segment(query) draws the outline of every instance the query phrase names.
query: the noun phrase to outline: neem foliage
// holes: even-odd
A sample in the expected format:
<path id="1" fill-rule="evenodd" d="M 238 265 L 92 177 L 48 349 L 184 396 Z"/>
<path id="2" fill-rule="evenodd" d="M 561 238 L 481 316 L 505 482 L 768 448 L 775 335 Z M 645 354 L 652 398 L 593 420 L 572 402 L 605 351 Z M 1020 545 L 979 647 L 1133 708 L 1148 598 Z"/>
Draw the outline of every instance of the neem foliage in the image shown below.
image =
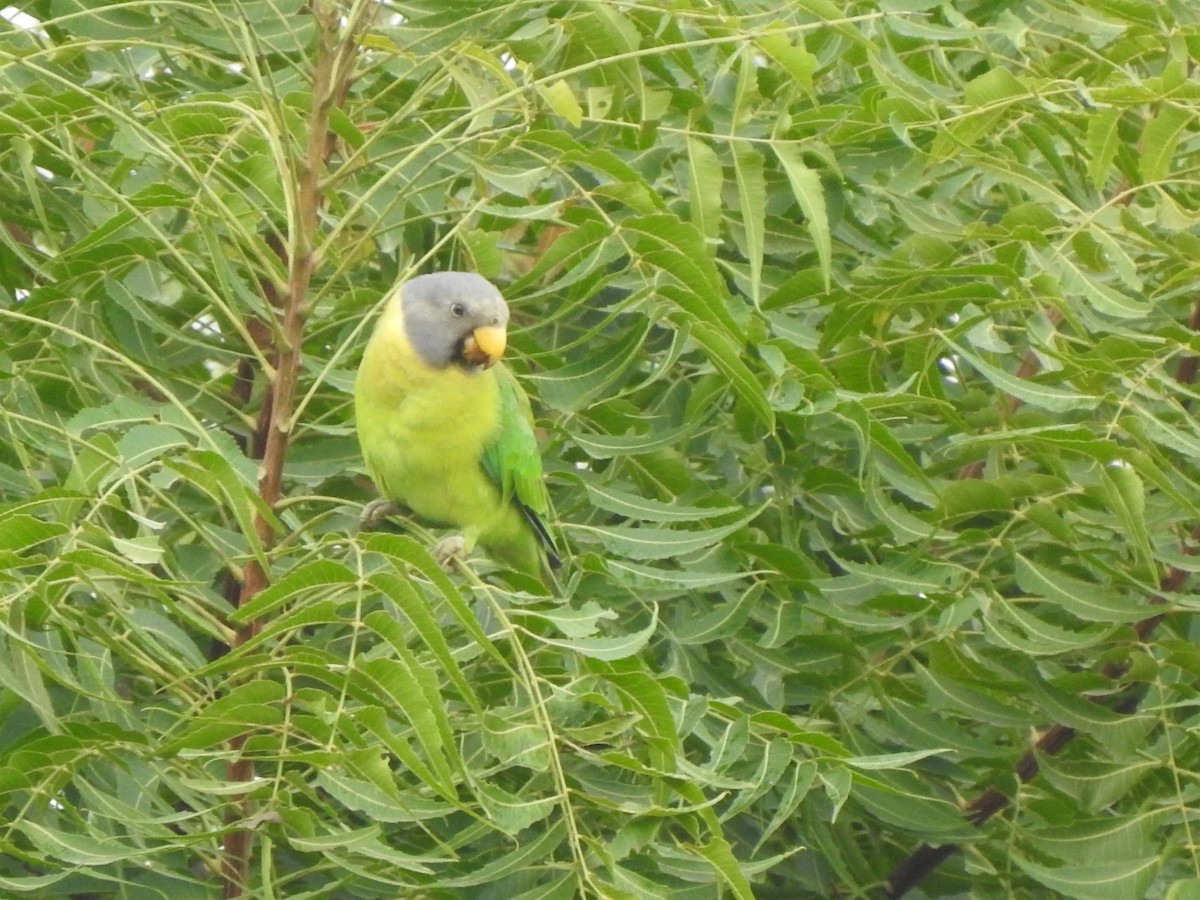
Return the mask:
<path id="1" fill-rule="evenodd" d="M 1011 2 L 348 3 L 35 0 L 5 9 L 0 55 L 0 893 L 35 896 L 228 896 L 810 898 L 877 895 L 915 879 L 926 896 L 1186 897 L 1196 892 L 1196 604 L 1188 589 L 1200 508 L 1195 392 L 1200 27 L 1193 3 L 1074 0 Z M 431 563 L 431 532 L 353 534 L 368 498 L 349 413 L 354 369 L 374 313 L 399 277 L 446 268 L 473 269 L 502 285 L 514 311 L 511 361 L 534 400 L 559 530 L 571 552 L 564 595 L 553 603 L 514 591 L 488 560 L 451 579 Z M 939 868 L 923 867 L 922 844 L 958 848 Z"/>

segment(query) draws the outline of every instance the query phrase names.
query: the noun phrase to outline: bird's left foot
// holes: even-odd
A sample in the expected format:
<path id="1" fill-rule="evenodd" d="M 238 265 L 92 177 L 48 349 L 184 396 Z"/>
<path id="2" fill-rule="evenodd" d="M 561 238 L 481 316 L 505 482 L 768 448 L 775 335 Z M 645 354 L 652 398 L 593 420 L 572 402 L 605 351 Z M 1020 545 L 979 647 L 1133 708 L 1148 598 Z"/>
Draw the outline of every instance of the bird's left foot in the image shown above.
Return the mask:
<path id="1" fill-rule="evenodd" d="M 445 538 L 438 542 L 433 549 L 433 556 L 443 570 L 449 573 L 455 571 L 458 566 L 462 564 L 467 552 L 466 543 L 462 535 L 454 535 Z"/>
<path id="2" fill-rule="evenodd" d="M 366 504 L 360 516 L 358 526 L 360 531 L 368 531 L 373 529 L 388 516 L 401 514 L 407 511 L 402 505 L 390 500 L 380 498 Z"/>

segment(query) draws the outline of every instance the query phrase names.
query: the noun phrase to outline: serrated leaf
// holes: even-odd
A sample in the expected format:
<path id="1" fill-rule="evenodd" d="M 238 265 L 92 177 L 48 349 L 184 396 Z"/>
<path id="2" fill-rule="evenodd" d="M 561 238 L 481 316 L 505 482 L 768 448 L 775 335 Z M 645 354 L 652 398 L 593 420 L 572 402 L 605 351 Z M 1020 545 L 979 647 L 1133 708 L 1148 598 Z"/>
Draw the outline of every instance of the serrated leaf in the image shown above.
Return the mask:
<path id="1" fill-rule="evenodd" d="M 734 505 L 708 507 L 692 506 L 671 502 L 665 502 L 643 497 L 615 488 L 611 484 L 587 483 L 585 487 L 594 506 L 632 519 L 653 522 L 682 522 L 716 518 L 740 511 L 741 507 Z"/>
<path id="2" fill-rule="evenodd" d="M 1141 139 L 1140 171 L 1144 182 L 1149 183 L 1159 182 L 1166 178 L 1184 132 L 1193 121 L 1195 114 L 1191 109 L 1171 103 L 1164 103 L 1142 132 Z"/>
<path id="3" fill-rule="evenodd" d="M 1094 408 L 1099 402 L 1099 398 L 1078 392 L 1052 386 L 1028 379 L 1020 378 L 986 362 L 960 345 L 948 341 L 953 350 L 965 360 L 989 382 L 1003 392 L 1020 400 L 1051 412 L 1061 413 L 1069 410 Z"/>
<path id="4" fill-rule="evenodd" d="M 851 756 L 842 758 L 841 763 L 855 768 L 869 771 L 893 769 L 907 767 L 913 763 L 929 757 L 954 752 L 949 748 L 937 748 L 867 756 Z"/>
<path id="5" fill-rule="evenodd" d="M 1140 566 L 1140 575 L 1146 583 L 1153 583 L 1157 575 L 1146 516 L 1146 504 L 1145 485 L 1132 466 L 1119 461 L 1103 467 L 1100 471 L 1100 482 L 1109 506 L 1121 523 L 1124 536 L 1129 540 L 1136 553 Z"/>
<path id="6" fill-rule="evenodd" d="M 568 529 L 592 535 L 611 551 L 619 556 L 634 560 L 658 560 L 682 556 L 711 547 L 742 528 L 756 517 L 761 511 L 760 507 L 729 523 L 706 529 L 677 529 L 625 526 L 570 525 Z"/>
<path id="7" fill-rule="evenodd" d="M 1135 319 L 1145 317 L 1151 310 L 1150 304 L 1123 293 L 1081 267 L 1071 257 L 1057 252 L 1049 266 L 1058 272 L 1064 292 L 1081 296 L 1100 313 L 1120 319 Z"/>
<path id="8" fill-rule="evenodd" d="M 440 885 L 447 888 L 470 887 L 495 883 L 514 873 L 526 871 L 535 864 L 553 854 L 566 837 L 567 825 L 560 817 L 532 840 L 526 839 L 511 851 L 482 865 L 475 863 L 465 867 L 465 873 L 439 878 Z"/>
<path id="9" fill-rule="evenodd" d="M 753 588 L 743 592 L 736 601 L 723 603 L 703 614 L 691 617 L 675 624 L 672 630 L 676 639 L 682 644 L 702 644 L 732 638 L 746 621 L 754 610 L 754 605 L 761 595 L 759 589 Z"/>
<path id="10" fill-rule="evenodd" d="M 16 514 L 0 519 L 0 551 L 20 553 L 66 533 L 67 528 L 61 524 L 45 521 L 30 514 Z"/>
<path id="11" fill-rule="evenodd" d="M 1079 618 L 1087 621 L 1107 623 L 1132 622 L 1145 618 L 1151 614 L 1141 599 L 1127 599 L 1113 594 L 1111 590 L 1101 585 L 1089 583 L 1048 567 L 1039 565 L 1017 553 L 1016 558 L 1016 578 L 1019 586 L 1030 593 L 1042 596 Z"/>
<path id="12" fill-rule="evenodd" d="M 667 695 L 659 681 L 651 674 L 630 664 L 617 666 L 598 661 L 589 664 L 591 669 L 600 673 L 613 687 L 624 701 L 623 706 L 640 716 L 642 730 L 666 742 L 665 747 L 674 746 L 678 740 L 678 733 Z M 669 755 L 663 759 L 664 765 L 670 765 Z"/>
<path id="13" fill-rule="evenodd" d="M 897 543 L 902 545 L 922 541 L 941 540 L 954 540 L 955 533 L 940 528 L 910 512 L 887 497 L 878 484 L 878 475 L 873 469 L 869 474 L 864 498 L 869 510 L 888 527 Z"/>
<path id="14" fill-rule="evenodd" d="M 735 173 L 739 198 L 739 210 L 745 238 L 750 274 L 750 294 L 752 302 L 757 306 L 760 302 L 765 224 L 766 190 L 762 156 L 753 147 L 742 142 L 735 142 L 732 147 Z"/>
<path id="15" fill-rule="evenodd" d="M 430 609 L 425 597 L 419 596 L 408 580 L 394 573 L 382 572 L 371 576 L 370 583 L 389 598 L 403 614 L 426 646 L 441 664 L 443 670 L 458 689 L 459 696 L 475 710 L 481 707 L 469 680 L 459 665 L 441 627 Z M 398 648 L 405 643 L 400 624 L 386 612 L 376 611 L 364 616 L 364 624 L 383 636 Z"/>
<path id="16" fill-rule="evenodd" d="M 544 820 L 553 813 L 558 804 L 556 797 L 534 797 L 517 795 L 493 783 L 482 782 L 474 785 L 474 792 L 489 820 L 507 834 L 516 835 L 536 823 Z"/>
<path id="17" fill-rule="evenodd" d="M 819 65 L 818 59 L 804 47 L 802 42 L 793 45 L 789 35 L 778 32 L 769 32 L 759 37 L 756 43 L 766 54 L 783 68 L 794 82 L 804 91 L 811 93 L 813 89 L 813 76 Z"/>
<path id="18" fill-rule="evenodd" d="M 691 425 L 684 425 L 677 428 L 663 431 L 652 431 L 646 434 L 605 435 L 592 433 L 573 433 L 572 438 L 588 456 L 594 459 L 610 459 L 615 457 L 634 456 L 677 445 L 681 438 L 691 433 L 695 428 Z"/>
<path id="19" fill-rule="evenodd" d="M 1082 865 L 1048 866 L 1038 863 L 1019 853 L 1012 853 L 1012 859 L 1019 868 L 1034 878 L 1044 887 L 1060 895 L 1085 900 L 1124 900 L 1124 898 L 1143 897 L 1162 865 L 1162 857 L 1157 853 L 1129 859 L 1096 859 Z"/>
<path id="20" fill-rule="evenodd" d="M 481 735 L 484 749 L 488 752 L 505 768 L 519 766 L 544 773 L 550 769 L 553 752 L 551 737 L 540 723 L 522 720 L 531 717 L 526 711 L 507 708 L 489 710 L 482 715 Z"/>
<path id="21" fill-rule="evenodd" d="M 600 360 L 590 357 L 540 374 L 525 376 L 536 385 L 540 400 L 555 409 L 569 412 L 584 408 L 600 395 L 611 393 L 615 384 L 641 357 L 644 343 L 650 328 L 650 321 L 642 321 L 638 327 L 629 329 L 621 341 L 608 347 Z"/>
<path id="22" fill-rule="evenodd" d="M 687 291 L 686 295 L 675 293 L 678 302 L 696 301 L 685 307 L 701 322 L 731 337 L 744 338 L 744 329 L 737 323 L 729 308 L 728 291 L 711 258 L 702 234 L 690 224 L 665 214 L 631 217 L 623 223 L 623 229 L 635 243 L 641 259 L 676 280 Z"/>
<path id="23" fill-rule="evenodd" d="M 805 224 L 818 255 L 825 289 L 830 290 L 832 274 L 832 244 L 831 231 L 824 190 L 819 173 L 809 168 L 804 162 L 801 149 L 798 145 L 773 140 L 771 147 L 784 169 L 795 197 L 805 218 Z"/>
<path id="24" fill-rule="evenodd" d="M 559 79 L 546 86 L 539 85 L 538 90 L 542 97 L 555 113 L 567 121 L 571 126 L 578 128 L 582 125 L 583 109 L 570 86 L 564 79 Z"/>
<path id="25" fill-rule="evenodd" d="M 721 193 L 724 177 L 723 168 L 715 151 L 706 142 L 690 136 L 687 143 L 689 174 L 689 204 L 691 221 L 705 238 L 712 240 L 720 235 L 722 209 Z"/>
<path id="26" fill-rule="evenodd" d="M 928 702 L 931 706 L 956 709 L 973 720 L 1006 727 L 1031 727 L 1034 723 L 1031 715 L 991 696 L 932 672 L 921 666 L 915 666 L 914 670 L 925 687 Z"/>
<path id="27" fill-rule="evenodd" d="M 711 863 L 720 880 L 729 886 L 734 896 L 740 900 L 753 900 L 754 896 L 750 883 L 747 879 L 727 840 L 722 837 L 714 837 L 711 841 L 696 847 L 696 851 Z"/>
<path id="28" fill-rule="evenodd" d="M 1051 656 L 1075 652 L 1109 639 L 1111 628 L 1096 627 L 1073 629 L 1064 628 L 1052 623 L 1016 602 L 1006 599 L 994 601 L 988 608 L 984 620 L 990 639 L 999 646 L 1016 651 L 1028 656 Z"/>
<path id="29" fill-rule="evenodd" d="M 704 350 L 709 359 L 728 379 L 738 395 L 755 414 L 766 432 L 771 432 L 775 426 L 775 412 L 762 386 L 742 360 L 741 356 L 724 333 L 702 321 L 692 323 L 692 336 Z"/>
<path id="30" fill-rule="evenodd" d="M 342 772 L 326 768 L 319 771 L 316 777 L 317 784 L 340 804 L 347 808 L 364 814 L 375 822 L 413 822 L 441 818 L 456 813 L 456 808 L 433 799 L 412 792 L 392 796 L 382 793 L 376 785 L 370 782 L 352 777 Z"/>
<path id="31" fill-rule="evenodd" d="M 1118 127 L 1123 111 L 1115 106 L 1105 109 L 1095 110 L 1089 115 L 1085 143 L 1088 154 L 1088 175 L 1094 188 L 1098 191 L 1103 190 L 1109 179 L 1120 143 Z"/>
<path id="32" fill-rule="evenodd" d="M 658 610 L 656 605 L 652 610 L 651 620 L 646 627 L 637 631 L 610 637 L 583 637 L 571 639 L 559 639 L 539 634 L 534 636 L 539 642 L 569 650 L 589 658 L 607 661 L 621 660 L 634 655 L 644 648 L 658 628 Z"/>
<path id="33" fill-rule="evenodd" d="M 16 823 L 16 827 L 37 849 L 51 858 L 70 865 L 87 866 L 99 866 L 128 859 L 132 849 L 116 839 L 98 839 L 89 835 L 54 829 L 29 819 L 25 819 Z"/>
<path id="34" fill-rule="evenodd" d="M 234 622 L 247 622 L 271 613 L 282 605 L 315 590 L 354 582 L 358 578 L 342 564 L 329 560 L 317 560 L 294 569 L 274 584 L 261 591 L 249 602 L 238 608 L 231 617 Z"/>
<path id="35" fill-rule="evenodd" d="M 326 853 L 339 850 L 364 859 L 385 862 L 401 870 L 415 872 L 426 875 L 435 874 L 429 863 L 446 862 L 445 857 L 409 855 L 388 845 L 381 837 L 382 831 L 377 824 L 358 829 L 332 832 L 313 836 L 289 834 L 288 841 L 295 849 Z"/>

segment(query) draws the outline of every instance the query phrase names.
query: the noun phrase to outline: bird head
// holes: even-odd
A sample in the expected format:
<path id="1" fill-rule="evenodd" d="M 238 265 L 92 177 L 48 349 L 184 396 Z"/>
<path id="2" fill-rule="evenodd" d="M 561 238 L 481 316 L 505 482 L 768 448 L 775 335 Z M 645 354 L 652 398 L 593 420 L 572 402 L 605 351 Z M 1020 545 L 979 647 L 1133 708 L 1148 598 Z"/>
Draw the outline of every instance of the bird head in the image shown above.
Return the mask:
<path id="1" fill-rule="evenodd" d="M 486 279 L 473 273 L 443 272 L 418 276 L 405 283 L 400 291 L 400 306 L 406 336 L 421 360 L 433 368 L 459 367 L 470 372 L 482 371 L 497 362 L 505 351 L 509 314 L 508 307 L 498 289 Z"/>

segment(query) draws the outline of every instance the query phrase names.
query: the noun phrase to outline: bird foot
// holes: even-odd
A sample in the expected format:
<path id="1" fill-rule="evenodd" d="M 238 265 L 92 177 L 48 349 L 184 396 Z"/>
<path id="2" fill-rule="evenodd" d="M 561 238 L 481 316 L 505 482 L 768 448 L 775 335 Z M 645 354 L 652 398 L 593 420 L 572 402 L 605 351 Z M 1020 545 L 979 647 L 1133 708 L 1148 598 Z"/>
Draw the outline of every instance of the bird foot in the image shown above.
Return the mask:
<path id="1" fill-rule="evenodd" d="M 406 509 L 402 505 L 390 500 L 379 498 L 366 504 L 360 516 L 358 526 L 360 531 L 370 531 L 380 524 L 387 516 L 405 513 Z"/>
<path id="2" fill-rule="evenodd" d="M 438 542 L 433 549 L 433 556 L 443 570 L 449 573 L 454 571 L 463 561 L 467 552 L 466 543 L 462 535 L 454 535 L 445 538 Z"/>

